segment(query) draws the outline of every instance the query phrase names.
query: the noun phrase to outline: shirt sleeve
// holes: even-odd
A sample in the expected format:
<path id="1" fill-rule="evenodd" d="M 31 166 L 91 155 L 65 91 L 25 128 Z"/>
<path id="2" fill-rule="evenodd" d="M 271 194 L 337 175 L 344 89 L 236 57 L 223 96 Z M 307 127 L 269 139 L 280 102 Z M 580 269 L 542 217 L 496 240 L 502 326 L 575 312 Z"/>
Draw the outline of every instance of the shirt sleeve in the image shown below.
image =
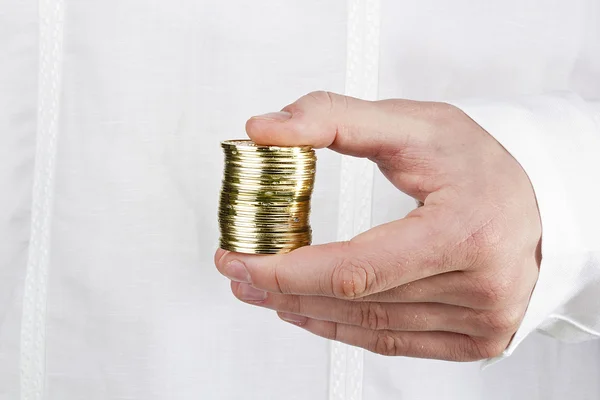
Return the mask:
<path id="1" fill-rule="evenodd" d="M 585 101 L 573 93 L 561 93 L 500 101 L 472 100 L 453 103 L 494 137 L 521 165 L 531 181 L 537 200 L 542 222 L 542 259 L 539 277 L 523 320 L 508 348 L 498 357 L 485 362 L 484 367 L 509 356 L 528 334 L 536 330 L 564 341 L 575 342 L 600 338 L 600 103 Z"/>

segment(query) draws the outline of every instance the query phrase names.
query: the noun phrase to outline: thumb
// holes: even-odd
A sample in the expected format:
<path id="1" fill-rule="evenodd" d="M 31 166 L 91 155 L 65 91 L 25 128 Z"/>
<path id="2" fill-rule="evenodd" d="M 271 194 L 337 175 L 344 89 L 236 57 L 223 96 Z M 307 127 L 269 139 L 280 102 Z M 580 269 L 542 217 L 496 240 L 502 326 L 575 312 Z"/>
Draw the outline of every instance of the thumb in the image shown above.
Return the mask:
<path id="1" fill-rule="evenodd" d="M 302 97 L 279 112 L 253 117 L 246 123 L 246 130 L 250 138 L 258 144 L 286 146 L 310 145 L 315 148 L 327 147 L 344 154 L 375 159 L 386 154 L 397 153 L 417 131 L 422 131 L 426 121 L 418 117 L 414 111 L 422 103 L 402 100 L 392 100 L 373 102 L 321 91 L 311 93 Z"/>

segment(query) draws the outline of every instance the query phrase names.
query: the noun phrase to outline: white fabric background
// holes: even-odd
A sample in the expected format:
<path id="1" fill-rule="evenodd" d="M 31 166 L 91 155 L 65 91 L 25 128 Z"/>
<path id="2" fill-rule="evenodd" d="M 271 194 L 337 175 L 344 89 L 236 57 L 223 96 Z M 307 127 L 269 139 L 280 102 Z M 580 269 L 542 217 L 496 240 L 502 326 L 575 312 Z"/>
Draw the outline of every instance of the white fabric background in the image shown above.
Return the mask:
<path id="1" fill-rule="evenodd" d="M 0 0 L 0 104 L 0 399 L 19 399 L 19 382 L 20 326 L 23 286 L 28 253 L 35 147 L 37 104 L 37 84 L 38 68 L 37 1 Z"/>
<path id="2" fill-rule="evenodd" d="M 60 112 L 52 219 L 46 329 L 45 400 L 100 399 L 327 399 L 329 380 L 329 343 L 279 321 L 272 312 L 242 305 L 230 295 L 227 281 L 216 272 L 211 259 L 218 239 L 216 211 L 222 164 L 220 140 L 244 136 L 243 125 L 250 115 L 278 109 L 309 91 L 321 89 L 343 92 L 346 72 L 346 1 L 294 1 L 102 0 L 66 0 Z M 595 0 L 509 0 L 500 2 L 382 0 L 379 96 L 436 100 L 536 93 L 552 90 L 572 90 L 587 98 L 600 97 L 599 6 Z M 23 283 L 27 255 L 36 131 L 39 21 L 36 1 L 0 0 L 0 207 L 0 399 L 19 399 L 19 341 Z M 481 372 L 478 365 L 365 355 L 363 394 L 364 400 L 401 399 L 600 399 L 600 347 L 597 341 L 569 346 L 534 333 L 508 359 Z M 340 157 L 320 150 L 312 220 L 317 244 L 336 239 Z M 399 217 L 415 206 L 413 201 L 398 193 L 376 173 L 372 217 L 375 224 Z"/>

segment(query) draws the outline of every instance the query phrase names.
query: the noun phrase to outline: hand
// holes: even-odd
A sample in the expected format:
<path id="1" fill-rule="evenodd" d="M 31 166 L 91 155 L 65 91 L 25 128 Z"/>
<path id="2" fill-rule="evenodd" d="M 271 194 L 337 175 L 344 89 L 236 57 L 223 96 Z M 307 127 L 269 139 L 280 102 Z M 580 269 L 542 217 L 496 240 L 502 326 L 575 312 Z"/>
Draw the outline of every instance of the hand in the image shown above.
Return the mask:
<path id="1" fill-rule="evenodd" d="M 358 346 L 380 354 L 462 361 L 470 361 L 497 356 L 504 350 L 521 322 L 537 278 L 540 259 L 541 223 L 533 189 L 527 176 L 515 159 L 491 136 L 461 111 L 447 104 L 396 100 L 369 102 L 324 92 L 315 92 L 303 97 L 280 112 L 250 119 L 245 129 L 256 143 L 288 146 L 305 145 L 330 149 L 356 157 L 369 157 L 398 189 L 424 203 L 402 219 L 376 227 L 346 242 L 304 247 L 285 255 L 261 256 L 240 254 L 218 250 L 214 261 L 220 272 L 232 280 L 231 290 L 241 301 L 275 310 L 281 318 L 320 336 Z"/>

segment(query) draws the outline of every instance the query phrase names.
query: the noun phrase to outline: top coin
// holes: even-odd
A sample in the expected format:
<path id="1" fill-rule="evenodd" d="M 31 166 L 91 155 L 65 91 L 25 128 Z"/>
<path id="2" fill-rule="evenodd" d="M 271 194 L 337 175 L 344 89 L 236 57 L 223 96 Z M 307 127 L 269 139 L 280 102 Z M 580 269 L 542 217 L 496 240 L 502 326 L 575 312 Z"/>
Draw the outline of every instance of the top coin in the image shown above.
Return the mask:
<path id="1" fill-rule="evenodd" d="M 241 151 L 256 152 L 272 152 L 276 151 L 289 152 L 313 152 L 313 148 L 310 146 L 299 146 L 289 147 L 266 145 L 258 145 L 250 140 L 244 140 L 228 140 L 221 142 L 221 146 L 225 149 L 236 149 Z"/>

